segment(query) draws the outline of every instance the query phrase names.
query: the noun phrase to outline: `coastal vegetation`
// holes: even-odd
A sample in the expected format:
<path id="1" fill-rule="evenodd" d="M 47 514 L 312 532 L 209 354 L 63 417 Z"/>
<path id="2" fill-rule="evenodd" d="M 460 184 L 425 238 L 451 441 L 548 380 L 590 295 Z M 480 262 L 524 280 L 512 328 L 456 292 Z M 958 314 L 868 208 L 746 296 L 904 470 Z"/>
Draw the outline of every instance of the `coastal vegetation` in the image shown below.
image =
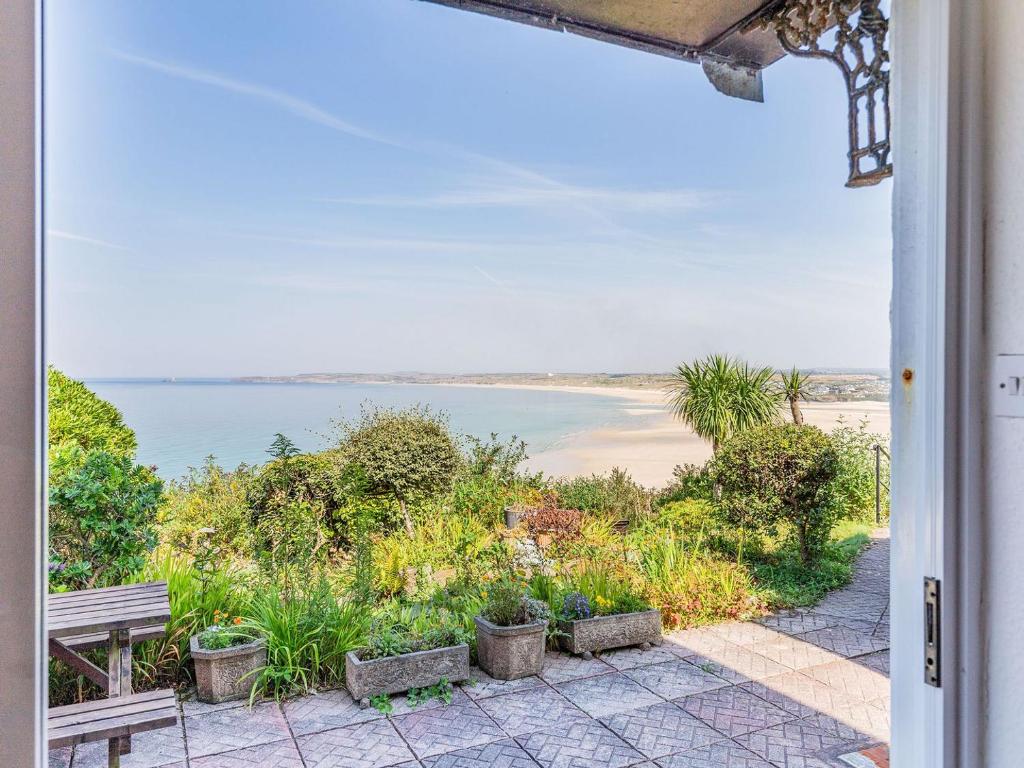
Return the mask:
<path id="1" fill-rule="evenodd" d="M 285 435 L 275 435 L 265 464 L 227 469 L 211 458 L 182 478 L 164 485 L 149 468 L 135 464 L 135 438 L 115 408 L 56 371 L 50 373 L 63 395 L 50 401 L 61 417 L 51 419 L 51 590 L 161 579 L 169 585 L 172 617 L 165 637 L 140 644 L 134 657 L 137 687 L 192 684 L 189 638 L 202 633 L 206 643 L 229 644 L 263 639 L 268 660 L 251 677 L 251 695 L 283 696 L 343 683 L 348 651 L 366 661 L 463 644 L 475 651 L 475 616 L 512 627 L 542 617 L 550 622 L 549 642 L 556 643 L 558 622 L 657 609 L 667 629 L 759 615 L 777 607 L 807 605 L 848 580 L 853 557 L 865 542 L 873 507 L 873 446 L 882 438 L 844 424 L 830 435 L 814 427 L 783 423 L 778 413 L 785 400 L 772 371 L 714 356 L 679 368 L 677 411 L 717 445 L 714 458 L 704 466 L 679 467 L 665 488 L 642 488 L 623 470 L 588 477 L 554 478 L 522 470 L 528 447 L 521 440 L 457 436 L 444 416 L 425 406 L 391 409 L 368 405 L 354 421 L 338 423 L 334 443 L 325 451 L 301 454 Z M 58 703 L 95 695 L 88 682 L 57 662 L 51 662 L 51 701 Z"/>

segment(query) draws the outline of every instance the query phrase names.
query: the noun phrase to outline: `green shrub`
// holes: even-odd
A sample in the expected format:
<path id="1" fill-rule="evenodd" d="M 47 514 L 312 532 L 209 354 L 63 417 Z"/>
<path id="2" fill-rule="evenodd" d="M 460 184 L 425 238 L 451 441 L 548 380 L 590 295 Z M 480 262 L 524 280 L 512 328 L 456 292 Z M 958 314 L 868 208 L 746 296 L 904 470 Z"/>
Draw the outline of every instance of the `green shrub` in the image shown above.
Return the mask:
<path id="1" fill-rule="evenodd" d="M 162 495 L 162 482 L 147 469 L 137 465 L 128 457 L 96 449 L 81 456 L 81 449 L 60 452 L 49 492 L 50 516 L 50 544 L 56 560 L 51 566 L 51 581 L 57 585 L 73 589 L 102 586 L 129 581 L 145 564 L 147 555 L 156 545 L 155 522 Z M 65 468 L 62 461 L 67 461 L 71 468 Z"/>
<path id="2" fill-rule="evenodd" d="M 76 446 L 86 453 L 95 450 L 106 451 L 116 456 L 133 457 L 137 447 L 135 434 L 124 422 L 121 412 L 110 403 L 98 397 L 81 382 L 70 378 L 51 365 L 48 369 L 48 440 L 51 453 L 71 445 Z"/>
<path id="3" fill-rule="evenodd" d="M 655 508 L 671 503 L 690 500 L 712 502 L 715 497 L 715 482 L 708 465 L 701 466 L 689 464 L 674 467 L 672 481 L 654 497 L 653 504 Z"/>
<path id="4" fill-rule="evenodd" d="M 523 463 L 528 459 L 526 443 L 515 436 L 505 443 L 500 442 L 497 433 L 491 433 L 489 439 L 485 440 L 469 435 L 465 437 L 468 449 L 466 467 L 467 474 L 472 477 L 489 478 L 505 486 L 522 485 L 537 487 L 541 484 L 542 474 L 523 474 L 520 470 Z"/>
<path id="5" fill-rule="evenodd" d="M 253 475 L 252 470 L 243 465 L 233 472 L 225 472 L 210 456 L 201 468 L 192 470 L 180 481 L 171 483 L 158 515 L 159 540 L 183 552 L 193 551 L 199 535 L 203 536 L 210 546 L 216 547 L 223 557 L 249 559 L 255 556 L 255 546 L 252 516 L 247 497 L 248 491 Z"/>
<path id="6" fill-rule="evenodd" d="M 579 593 L 587 597 L 593 616 L 612 615 L 647 610 L 650 606 L 637 592 L 633 585 L 621 572 L 617 572 L 606 565 L 591 562 L 583 564 L 575 573 L 567 585 L 568 589 Z"/>
<path id="7" fill-rule="evenodd" d="M 722 445 L 712 462 L 712 471 L 721 488 L 721 505 L 729 520 L 737 526 L 770 532 L 780 523 L 786 524 L 795 532 L 803 562 L 808 564 L 819 555 L 842 508 L 833 499 L 833 483 L 838 473 L 838 455 L 829 437 L 815 427 L 787 424 L 764 426 L 738 433 Z"/>
<path id="8" fill-rule="evenodd" d="M 263 694 L 279 697 L 293 693 L 303 693 L 319 686 L 337 686 L 344 682 L 346 652 L 365 645 L 369 626 L 369 608 L 361 603 L 338 601 L 328 583 L 321 579 L 307 589 L 283 592 L 275 586 L 257 591 L 245 610 L 246 619 L 241 626 L 254 636 L 266 638 L 268 663 L 253 675 L 252 697 Z"/>
<path id="9" fill-rule="evenodd" d="M 198 642 L 201 649 L 208 650 L 221 650 L 252 642 L 253 638 L 249 631 L 227 625 L 216 624 L 209 626 L 198 635 Z M 242 617 L 237 617 L 239 624 Z"/>
<path id="10" fill-rule="evenodd" d="M 447 417 L 424 406 L 413 406 L 402 410 L 365 406 L 356 421 L 342 421 L 337 423 L 341 435 L 340 450 L 345 462 L 360 474 L 362 493 L 390 499 L 399 504 L 407 533 L 411 538 L 414 533 L 413 518 L 407 506 L 430 500 L 449 492 L 464 465 L 464 459 L 457 442 L 450 432 Z"/>
<path id="11" fill-rule="evenodd" d="M 888 449 L 888 440 L 885 436 L 867 432 L 866 423 L 862 422 L 857 429 L 844 424 L 831 431 L 830 436 L 838 456 L 838 470 L 833 485 L 833 500 L 839 507 L 838 516 L 852 519 L 873 520 L 875 497 L 875 445 Z M 887 491 L 890 475 L 890 461 L 884 452 L 881 456 L 881 480 L 882 484 L 881 507 L 883 519 L 888 518 L 889 510 L 889 495 Z"/>
<path id="12" fill-rule="evenodd" d="M 486 601 L 481 612 L 483 618 L 497 626 L 518 626 L 542 620 L 546 622 L 551 620 L 551 611 L 546 603 L 532 597 L 524 584 L 506 578 L 491 584 L 484 594 Z"/>
<path id="13" fill-rule="evenodd" d="M 465 618 L 450 609 L 444 599 L 410 604 L 394 602 L 384 607 L 373 619 L 366 646 L 359 651 L 359 657 L 364 660 L 389 657 L 414 652 L 464 644 L 475 645 L 475 635 L 466 625 Z"/>
<path id="14" fill-rule="evenodd" d="M 552 487 L 561 507 L 610 516 L 635 523 L 646 519 L 651 511 L 652 493 L 633 481 L 629 474 L 623 470 L 616 468 L 607 475 L 595 475 L 557 481 Z"/>

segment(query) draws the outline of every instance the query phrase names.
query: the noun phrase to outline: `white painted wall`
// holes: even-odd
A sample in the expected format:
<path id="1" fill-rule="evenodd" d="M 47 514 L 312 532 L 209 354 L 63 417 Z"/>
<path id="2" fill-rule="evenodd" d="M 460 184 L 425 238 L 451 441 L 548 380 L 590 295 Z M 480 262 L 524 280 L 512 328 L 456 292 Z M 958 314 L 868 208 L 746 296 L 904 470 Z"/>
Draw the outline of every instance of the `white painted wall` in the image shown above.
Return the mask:
<path id="1" fill-rule="evenodd" d="M 983 637 L 985 641 L 985 711 L 982 746 L 986 766 L 998 768 L 1024 765 L 1024 419 L 994 418 L 990 407 L 986 416 L 984 532 Z M 1019 0 L 985 0 L 985 84 L 985 294 L 984 311 L 990 376 L 992 358 L 999 353 L 1024 353 L 1024 78 L 1024 44 L 1024 3 Z"/>

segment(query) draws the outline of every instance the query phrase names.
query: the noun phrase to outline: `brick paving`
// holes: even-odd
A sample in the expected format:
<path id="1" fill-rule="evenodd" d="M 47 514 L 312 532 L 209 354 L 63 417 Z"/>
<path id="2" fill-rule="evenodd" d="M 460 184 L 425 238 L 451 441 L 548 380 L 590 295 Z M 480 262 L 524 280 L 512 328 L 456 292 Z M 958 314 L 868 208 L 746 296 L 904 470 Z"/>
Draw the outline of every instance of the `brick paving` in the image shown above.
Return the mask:
<path id="1" fill-rule="evenodd" d="M 750 622 L 735 622 L 667 634 L 661 648 L 609 652 L 591 660 L 549 652 L 542 676 L 504 683 L 475 670 L 476 683 L 458 688 L 449 707 L 433 702 L 412 709 L 402 696 L 393 698 L 394 711 L 386 716 L 373 709 L 361 710 L 344 689 L 250 708 L 239 702 L 213 706 L 183 701 L 181 727 L 137 735 L 132 753 L 121 758 L 123 768 L 480 768 L 849 768 L 874 755 L 881 766 L 889 735 L 888 538 L 878 538 L 858 561 L 852 583 L 811 609 L 785 612 Z M 104 743 L 51 752 L 49 768 L 101 768 L 107 764 Z"/>

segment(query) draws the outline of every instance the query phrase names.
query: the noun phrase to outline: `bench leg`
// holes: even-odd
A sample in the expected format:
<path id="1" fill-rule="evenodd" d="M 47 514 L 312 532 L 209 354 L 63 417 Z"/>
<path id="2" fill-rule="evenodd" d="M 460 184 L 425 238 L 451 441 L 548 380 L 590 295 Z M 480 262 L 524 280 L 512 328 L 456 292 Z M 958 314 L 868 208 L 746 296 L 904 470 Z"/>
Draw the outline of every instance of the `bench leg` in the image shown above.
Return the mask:
<path id="1" fill-rule="evenodd" d="M 132 694 L 131 676 L 132 672 L 131 661 L 131 646 L 130 631 L 126 629 L 111 631 L 108 648 L 108 697 L 127 695 Z M 119 755 L 131 753 L 131 740 L 129 736 L 110 740 L 108 752 L 108 758 L 109 768 L 119 768 Z M 115 748 L 118 756 L 116 762 L 114 758 Z"/>
<path id="2" fill-rule="evenodd" d="M 120 755 L 121 739 L 118 738 L 108 739 L 108 768 L 120 768 Z"/>

